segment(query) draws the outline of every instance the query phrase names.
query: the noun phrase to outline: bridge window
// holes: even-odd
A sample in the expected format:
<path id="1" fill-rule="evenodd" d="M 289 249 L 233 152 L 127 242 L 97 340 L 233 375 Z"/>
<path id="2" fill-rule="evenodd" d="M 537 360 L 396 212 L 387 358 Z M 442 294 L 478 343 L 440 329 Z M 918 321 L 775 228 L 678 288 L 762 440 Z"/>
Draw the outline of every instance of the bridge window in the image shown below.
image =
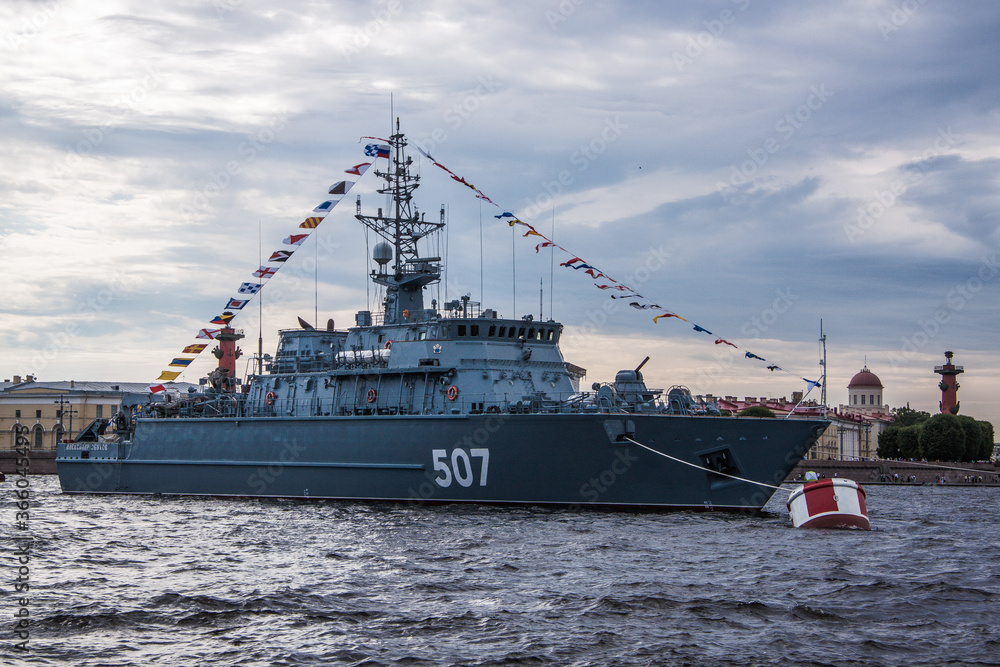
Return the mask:
<path id="1" fill-rule="evenodd" d="M 511 326 L 508 331 L 508 338 L 514 338 L 516 333 L 516 327 Z"/>
<path id="2" fill-rule="evenodd" d="M 471 325 L 470 328 L 470 336 L 474 337 L 478 337 L 479 335 L 479 326 L 477 325 Z"/>
<path id="3" fill-rule="evenodd" d="M 461 337 L 467 336 L 466 335 L 466 325 L 460 324 L 461 325 L 457 325 L 457 335 Z"/>
<path id="4" fill-rule="evenodd" d="M 548 330 L 547 333 L 547 340 L 550 341 L 554 340 L 554 330 Z"/>
<path id="5" fill-rule="evenodd" d="M 496 326 L 492 324 L 489 328 L 488 333 L 488 337 L 492 338 L 496 336 Z"/>
<path id="6" fill-rule="evenodd" d="M 535 329 L 531 327 L 528 331 L 527 339 L 534 339 L 535 337 Z"/>
<path id="7" fill-rule="evenodd" d="M 500 326 L 499 329 L 499 333 L 497 337 L 502 338 L 506 337 L 506 327 L 504 326 Z"/>
<path id="8" fill-rule="evenodd" d="M 525 328 L 523 327 L 519 327 L 517 337 L 523 339 L 525 336 Z"/>

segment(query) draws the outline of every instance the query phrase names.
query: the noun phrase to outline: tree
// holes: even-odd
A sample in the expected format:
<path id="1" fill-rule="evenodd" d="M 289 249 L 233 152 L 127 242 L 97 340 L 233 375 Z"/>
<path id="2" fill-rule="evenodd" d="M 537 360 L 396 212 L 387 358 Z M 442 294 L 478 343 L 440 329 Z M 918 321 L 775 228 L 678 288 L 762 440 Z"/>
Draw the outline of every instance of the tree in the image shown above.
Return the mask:
<path id="1" fill-rule="evenodd" d="M 919 438 L 920 448 L 926 458 L 930 460 L 953 461 L 961 460 L 965 450 L 965 442 L 966 434 L 961 421 L 957 416 L 949 414 L 937 414 L 922 424 Z"/>
<path id="2" fill-rule="evenodd" d="M 980 431 L 980 439 L 979 448 L 977 456 L 977 460 L 988 461 L 992 455 L 994 447 L 994 440 L 995 436 L 993 423 L 986 421 L 979 421 L 978 424 Z"/>
<path id="3" fill-rule="evenodd" d="M 776 416 L 774 412 L 765 406 L 750 406 L 739 412 L 738 416 L 764 417 L 765 418 L 775 418 Z"/>
<path id="4" fill-rule="evenodd" d="M 964 415 L 958 415 L 957 417 L 965 433 L 965 444 L 963 452 L 956 460 L 971 462 L 977 461 L 978 457 L 982 434 L 977 421 L 970 416 Z"/>
<path id="5" fill-rule="evenodd" d="M 918 424 L 907 426 L 899 429 L 898 442 L 899 457 L 909 459 L 920 459 L 923 455 L 921 447 L 919 442 L 919 438 L 922 426 Z"/>
<path id="6" fill-rule="evenodd" d="M 892 409 L 891 412 L 893 418 L 892 425 L 903 427 L 923 423 L 932 416 L 926 411 L 919 411 L 911 409 L 907 403 L 907 406 Z"/>
<path id="7" fill-rule="evenodd" d="M 899 440 L 901 428 L 899 427 L 891 426 L 879 434 L 878 442 L 877 455 L 881 458 L 896 458 L 900 457 Z"/>

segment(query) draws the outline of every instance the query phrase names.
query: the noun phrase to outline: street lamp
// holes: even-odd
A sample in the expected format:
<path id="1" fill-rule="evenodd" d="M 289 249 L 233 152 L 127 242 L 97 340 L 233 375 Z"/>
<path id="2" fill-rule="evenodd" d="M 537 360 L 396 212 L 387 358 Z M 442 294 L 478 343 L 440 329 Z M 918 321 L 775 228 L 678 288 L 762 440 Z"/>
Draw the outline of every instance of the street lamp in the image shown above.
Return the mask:
<path id="1" fill-rule="evenodd" d="M 60 429 L 63 433 L 67 433 L 72 437 L 72 429 L 73 415 L 78 413 L 72 406 L 71 402 L 65 399 L 64 395 L 60 395 L 59 401 L 54 401 L 53 403 L 60 406 L 56 413 L 59 420 Z M 63 427 L 63 416 L 67 414 L 69 417 L 69 428 L 67 432 Z M 67 410 L 65 406 L 70 406 Z"/>

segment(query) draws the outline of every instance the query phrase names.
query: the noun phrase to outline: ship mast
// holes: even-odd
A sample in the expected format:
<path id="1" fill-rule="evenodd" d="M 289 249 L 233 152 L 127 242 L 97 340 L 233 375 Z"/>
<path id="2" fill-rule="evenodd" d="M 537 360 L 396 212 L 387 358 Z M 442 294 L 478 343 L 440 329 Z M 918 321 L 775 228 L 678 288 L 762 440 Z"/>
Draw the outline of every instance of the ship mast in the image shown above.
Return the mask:
<path id="1" fill-rule="evenodd" d="M 417 244 L 420 239 L 444 227 L 444 223 L 427 221 L 412 205 L 412 194 L 419 185 L 419 175 L 410 174 L 412 158 L 405 155 L 406 139 L 400 131 L 397 117 L 396 132 L 389 138 L 390 164 L 386 171 L 375 170 L 375 175 L 386 180 L 386 185 L 376 192 L 390 195 L 392 202 L 390 216 L 384 216 L 381 207 L 375 216 L 357 214 L 356 218 L 386 241 L 395 250 L 391 268 L 381 262 L 377 271 L 372 271 L 372 280 L 386 288 L 384 324 L 398 324 L 426 319 L 428 315 L 424 310 L 422 292 L 426 285 L 439 281 L 441 274 L 441 257 L 420 257 Z"/>

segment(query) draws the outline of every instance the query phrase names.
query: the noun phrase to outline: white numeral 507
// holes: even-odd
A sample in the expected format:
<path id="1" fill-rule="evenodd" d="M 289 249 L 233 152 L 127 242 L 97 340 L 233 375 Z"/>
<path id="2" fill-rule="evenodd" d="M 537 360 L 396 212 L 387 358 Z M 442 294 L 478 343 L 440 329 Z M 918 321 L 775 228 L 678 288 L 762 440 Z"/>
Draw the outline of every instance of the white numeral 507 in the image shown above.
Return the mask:
<path id="1" fill-rule="evenodd" d="M 485 448 L 473 448 L 467 451 L 461 448 L 456 448 L 451 453 L 449 466 L 447 450 L 441 449 L 432 449 L 433 466 L 435 471 L 439 471 L 444 475 L 435 477 L 435 482 L 442 487 L 447 487 L 451 485 L 453 478 L 460 486 L 467 487 L 472 485 L 474 476 L 471 458 L 481 458 L 481 465 L 479 479 L 479 486 L 486 486 L 487 482 L 489 459 L 489 450 Z"/>

